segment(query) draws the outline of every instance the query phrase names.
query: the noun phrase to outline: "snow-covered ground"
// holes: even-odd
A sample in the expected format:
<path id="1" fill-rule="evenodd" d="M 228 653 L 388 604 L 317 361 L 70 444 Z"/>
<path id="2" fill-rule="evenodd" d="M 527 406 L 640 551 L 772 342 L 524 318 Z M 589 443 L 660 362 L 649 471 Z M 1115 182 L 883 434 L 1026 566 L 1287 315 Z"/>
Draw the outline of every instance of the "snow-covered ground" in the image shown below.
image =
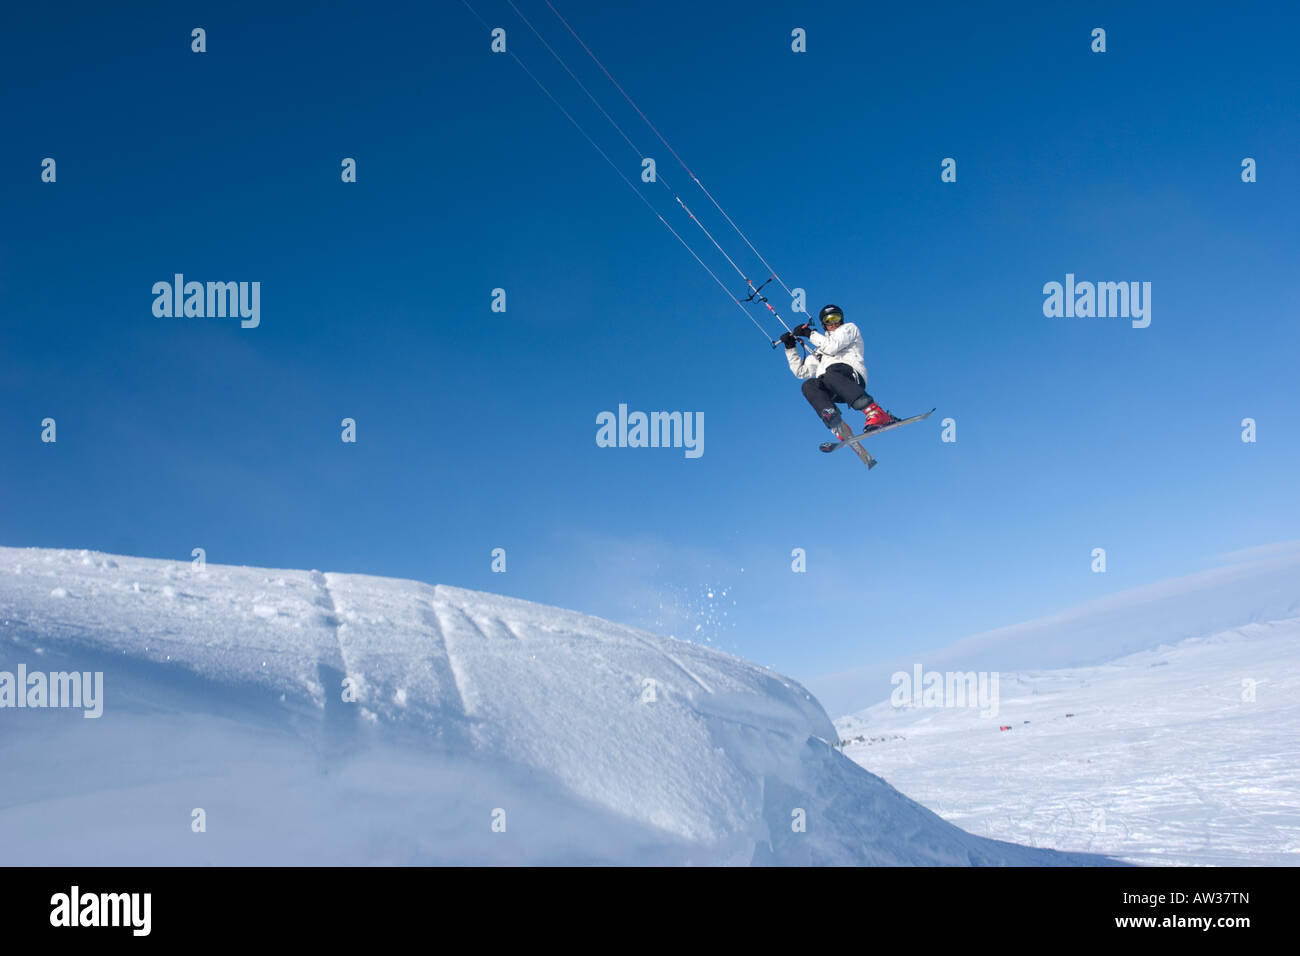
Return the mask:
<path id="1" fill-rule="evenodd" d="M 0 703 L 40 702 L 16 675 L 103 672 L 102 717 L 86 718 L 86 708 L 0 707 L 0 864 L 751 863 L 918 864 L 1046 864 L 1107 862 L 972 837 L 902 795 L 831 747 L 836 731 L 820 705 L 797 682 L 712 649 L 630 629 L 577 613 L 460 589 L 368 576 L 206 565 L 57 550 L 0 548 Z"/>
<path id="2" fill-rule="evenodd" d="M 1140 864 L 1300 865 L 1300 618 L 1270 623 L 1256 623 L 1126 656 L 1101 666 L 999 674 L 999 708 L 995 717 L 982 717 L 978 708 L 893 706 L 887 701 L 835 722 L 847 755 L 900 790 L 970 832 L 1019 843 L 1101 853 Z"/>

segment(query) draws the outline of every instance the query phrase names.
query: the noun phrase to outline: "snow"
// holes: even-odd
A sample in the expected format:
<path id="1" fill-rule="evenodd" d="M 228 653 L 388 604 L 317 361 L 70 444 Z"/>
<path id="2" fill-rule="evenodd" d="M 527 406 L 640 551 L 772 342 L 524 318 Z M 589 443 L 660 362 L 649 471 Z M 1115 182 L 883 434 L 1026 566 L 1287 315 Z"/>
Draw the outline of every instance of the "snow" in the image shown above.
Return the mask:
<path id="1" fill-rule="evenodd" d="M 1207 635 L 1246 624 L 1282 620 L 1300 616 L 1300 542 L 1290 542 L 1221 556 L 1222 566 L 1116 592 L 1041 618 L 969 636 L 947 646 L 920 654 L 926 669 L 997 671 L 1078 667 L 1097 665 L 1165 643 Z M 817 695 L 834 713 L 853 713 L 889 695 L 889 674 L 911 668 L 918 657 L 909 656 L 810 680 Z"/>
<path id="2" fill-rule="evenodd" d="M 1110 862 L 1100 857 L 1061 854 L 971 836 L 901 794 L 830 746 L 836 731 L 816 699 L 788 678 L 718 651 L 529 602 L 451 587 L 361 575 L 182 563 L 79 551 L 0 548 L 0 670 L 103 672 L 103 716 L 87 720 L 79 709 L 0 708 L 0 863 L 102 865 L 585 863 L 644 864 L 1069 864 Z"/>
<path id="3" fill-rule="evenodd" d="M 1014 842 L 1107 854 L 1132 863 L 1175 865 L 1300 865 L 1300 617 L 1282 621 L 1251 624 L 1146 650 L 1097 666 L 1001 674 L 997 715 L 983 718 L 976 708 L 894 707 L 887 701 L 836 721 L 846 755 L 945 818 L 975 833 Z"/>

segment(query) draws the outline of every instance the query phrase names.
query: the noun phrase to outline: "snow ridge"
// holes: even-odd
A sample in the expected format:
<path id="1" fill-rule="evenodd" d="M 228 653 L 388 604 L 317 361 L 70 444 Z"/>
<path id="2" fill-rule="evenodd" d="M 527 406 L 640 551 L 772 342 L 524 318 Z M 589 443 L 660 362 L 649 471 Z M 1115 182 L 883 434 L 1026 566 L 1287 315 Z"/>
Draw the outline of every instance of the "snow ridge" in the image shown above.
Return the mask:
<path id="1" fill-rule="evenodd" d="M 188 564 L 79 551 L 0 548 L 0 673 L 18 666 L 104 672 L 104 715 L 99 721 L 48 709 L 0 709 L 0 845 L 12 863 L 318 864 L 323 863 L 1061 864 L 1106 863 L 1103 858 L 1019 847 L 966 834 L 852 763 L 832 746 L 836 730 L 817 701 L 797 682 L 729 655 L 572 612 L 455 587 L 353 574 Z M 204 809 L 207 830 L 190 829 L 195 808 Z"/>

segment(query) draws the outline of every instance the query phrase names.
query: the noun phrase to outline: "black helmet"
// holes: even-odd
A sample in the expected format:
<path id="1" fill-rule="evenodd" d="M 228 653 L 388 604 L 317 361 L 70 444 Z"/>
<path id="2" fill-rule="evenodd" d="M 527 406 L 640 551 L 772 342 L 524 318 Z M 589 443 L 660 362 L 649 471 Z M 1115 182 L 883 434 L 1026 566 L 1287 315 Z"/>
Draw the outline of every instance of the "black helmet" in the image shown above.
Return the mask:
<path id="1" fill-rule="evenodd" d="M 844 320 L 843 312 L 838 305 L 828 304 L 822 308 L 818 318 L 825 329 L 840 325 Z"/>

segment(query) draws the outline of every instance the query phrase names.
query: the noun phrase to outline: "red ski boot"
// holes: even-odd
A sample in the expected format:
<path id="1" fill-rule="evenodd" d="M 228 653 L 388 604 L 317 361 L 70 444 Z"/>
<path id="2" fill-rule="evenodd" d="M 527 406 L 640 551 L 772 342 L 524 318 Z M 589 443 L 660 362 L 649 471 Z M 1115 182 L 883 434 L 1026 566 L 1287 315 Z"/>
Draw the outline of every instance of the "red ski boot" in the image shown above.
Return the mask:
<path id="1" fill-rule="evenodd" d="M 866 418 L 864 426 L 864 431 L 870 430 L 888 424 L 894 420 L 892 415 L 881 408 L 875 401 L 862 410 L 866 413 Z"/>

